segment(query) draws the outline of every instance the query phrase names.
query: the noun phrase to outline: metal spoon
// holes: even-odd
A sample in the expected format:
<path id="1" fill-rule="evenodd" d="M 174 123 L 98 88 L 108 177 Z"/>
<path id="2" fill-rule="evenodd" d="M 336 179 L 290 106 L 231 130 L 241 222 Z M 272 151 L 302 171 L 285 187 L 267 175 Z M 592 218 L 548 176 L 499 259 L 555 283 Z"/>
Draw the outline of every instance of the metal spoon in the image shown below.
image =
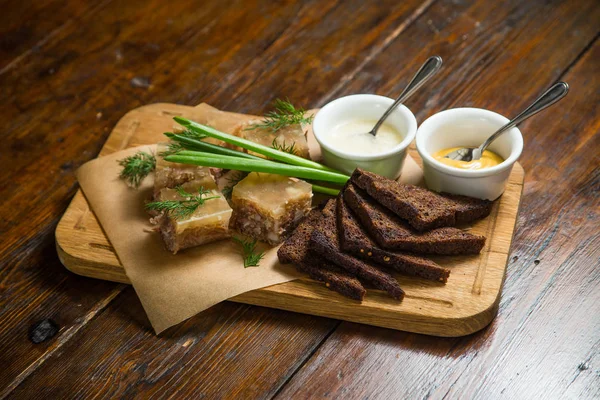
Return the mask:
<path id="1" fill-rule="evenodd" d="M 441 68 L 442 60 L 440 56 L 432 56 L 424 63 L 416 74 L 397 99 L 384 113 L 369 133 L 375 136 L 379 128 L 396 107 L 401 104 L 413 94 L 418 89 L 425 83 Z"/>
<path id="2" fill-rule="evenodd" d="M 565 82 L 558 82 L 545 92 L 527 108 L 517 116 L 499 129 L 493 134 L 479 147 L 467 148 L 462 148 L 452 152 L 444 157 L 467 162 L 480 159 L 483 153 L 488 146 L 502 134 L 517 125 L 534 115 L 557 102 L 567 95 L 570 86 Z"/>

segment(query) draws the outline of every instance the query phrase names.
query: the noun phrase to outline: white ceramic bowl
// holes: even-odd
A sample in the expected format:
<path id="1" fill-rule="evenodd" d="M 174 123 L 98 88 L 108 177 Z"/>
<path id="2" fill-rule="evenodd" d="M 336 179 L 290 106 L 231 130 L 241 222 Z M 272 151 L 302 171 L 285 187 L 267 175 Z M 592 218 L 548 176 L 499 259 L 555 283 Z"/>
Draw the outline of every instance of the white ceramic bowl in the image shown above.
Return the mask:
<path id="1" fill-rule="evenodd" d="M 502 194 L 513 166 L 521 154 L 523 147 L 523 139 L 520 130 L 514 127 L 494 141 L 488 149 L 496 153 L 505 160 L 499 165 L 479 170 L 465 170 L 446 165 L 434 159 L 432 154 L 440 150 L 453 147 L 478 146 L 500 127 L 509 121 L 506 117 L 488 110 L 473 108 L 458 108 L 446 110 L 433 115 L 422 123 L 418 130 L 416 137 L 416 147 L 423 161 L 423 166 L 426 184 L 432 190 L 464 195 L 484 199 L 494 200 Z"/>
<path id="2" fill-rule="evenodd" d="M 359 119 L 378 120 L 395 100 L 383 96 L 368 94 L 360 94 L 339 98 L 325 105 L 316 115 L 313 122 L 313 129 L 315 137 L 321 147 L 324 164 L 348 174 L 352 173 L 357 167 L 394 179 L 400 175 L 406 155 L 407 148 L 414 138 L 417 130 L 417 122 L 412 112 L 402 104 L 393 111 L 385 122 L 398 130 L 403 136 L 403 140 L 397 145 L 382 153 L 366 155 L 349 153 L 337 149 L 333 143 L 328 142 L 327 132 L 342 121 L 352 119 Z"/>

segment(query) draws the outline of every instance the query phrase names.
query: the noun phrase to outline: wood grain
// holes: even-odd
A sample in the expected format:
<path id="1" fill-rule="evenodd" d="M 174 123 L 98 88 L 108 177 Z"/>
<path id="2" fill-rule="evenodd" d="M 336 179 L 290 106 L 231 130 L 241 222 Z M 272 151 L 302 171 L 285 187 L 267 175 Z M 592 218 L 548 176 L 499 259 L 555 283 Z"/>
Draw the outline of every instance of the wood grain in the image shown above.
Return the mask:
<path id="1" fill-rule="evenodd" d="M 472 379 L 459 379 L 449 391 L 450 395 L 466 393 L 474 397 L 487 396 L 504 391 L 506 397 L 597 398 L 600 394 L 600 378 L 597 357 L 600 340 L 600 281 L 597 276 L 600 269 L 600 238 L 597 227 L 600 216 L 600 134 L 600 120 L 596 116 L 600 114 L 600 77 L 592 71 L 600 69 L 600 44 L 598 40 L 574 68 L 561 77 L 570 83 L 572 89 L 562 108 L 564 118 L 556 118 L 551 124 L 543 117 L 533 119 L 522 128 L 533 135 L 527 152 L 522 158 L 524 164 L 536 170 L 526 178 L 523 200 L 523 212 L 513 247 L 512 264 L 508 271 L 505 295 L 494 330 L 486 340 L 491 352 L 482 354 L 465 368 L 464 374 L 482 377 L 482 385 L 477 387 Z M 486 374 L 478 374 L 484 364 L 490 366 Z M 574 152 L 565 157 L 565 149 L 570 149 Z M 572 119 L 570 115 L 579 115 L 583 117 Z"/>
<path id="2" fill-rule="evenodd" d="M 471 233 L 487 236 L 486 245 L 478 257 L 444 257 L 437 260 L 442 266 L 450 267 L 453 273 L 445 286 L 415 278 L 399 276 L 399 280 L 406 293 L 405 298 L 400 304 L 379 291 L 372 290 L 364 301 L 359 305 L 355 302 L 327 289 L 323 284 L 309 280 L 293 281 L 256 290 L 233 297 L 233 301 L 276 308 L 397 329 L 439 336 L 459 336 L 472 333 L 486 326 L 495 315 L 499 299 L 522 190 L 523 170 L 517 163 L 510 177 L 506 191 L 494 207 L 490 216 L 472 226 Z M 127 282 L 127 278 L 108 240 L 104 235 L 82 194 L 78 193 L 57 226 L 56 234 L 57 248 L 62 262 L 72 272 L 91 277 Z M 131 111 L 119 121 L 102 150 L 101 156 L 125 148 L 162 141 L 162 134 L 173 126 L 172 117 L 178 115 L 193 119 L 194 107 L 163 104 L 145 106 Z"/>
<path id="3" fill-rule="evenodd" d="M 594 37 L 599 9 L 588 3 L 561 3 L 551 9 L 541 4 L 528 3 L 536 12 L 515 8 L 523 18 L 511 18 L 514 9 L 507 7 L 504 15 L 498 10 L 488 16 L 485 3 L 475 3 L 464 10 L 456 10 L 453 21 L 448 19 L 450 9 L 441 2 L 429 9 L 428 20 L 420 20 L 405 33 L 435 46 L 450 46 L 442 39 L 452 32 L 474 35 L 477 21 L 483 26 L 495 20 L 500 28 L 507 19 L 517 22 L 518 40 L 526 40 L 537 33 L 545 34 L 544 41 L 557 42 L 566 32 L 545 32 L 546 28 L 535 27 L 536 16 L 543 11 L 551 22 L 568 7 L 570 29 L 588 31 L 587 35 L 569 43 L 570 54 L 557 54 L 551 46 L 540 46 L 534 54 L 496 50 L 489 57 L 505 58 L 504 63 L 531 71 L 536 59 L 543 66 L 545 57 L 554 58 L 548 65 L 563 65 L 564 69 L 536 69 L 536 79 L 520 79 L 516 85 L 504 87 L 505 79 L 498 79 L 499 71 L 494 68 L 479 73 L 468 91 L 456 86 L 459 98 L 427 102 L 423 95 L 415 95 L 415 104 L 425 107 L 421 116 L 451 106 L 486 104 L 507 115 L 515 114 L 537 96 L 541 80 L 546 85 L 559 78 L 571 83 L 571 92 L 559 107 L 527 122 L 521 128 L 525 138 L 525 150 L 521 159 L 527 172 L 522 208 L 498 316 L 488 328 L 474 335 L 460 339 L 433 340 L 415 335 L 397 335 L 385 330 L 372 330 L 353 324 L 342 323 L 339 328 L 280 393 L 280 398 L 301 398 L 305 395 L 358 398 L 369 395 L 375 398 L 399 397 L 406 398 L 596 398 L 600 387 L 595 357 L 600 340 L 597 273 L 600 262 L 595 248 L 600 244 L 596 227 L 600 202 L 597 195 L 600 182 L 598 173 L 600 142 L 598 121 L 600 84 L 597 75 L 600 46 Z M 499 32 L 488 25 L 489 38 L 480 37 L 456 47 L 458 61 L 449 58 L 442 73 L 452 77 L 439 77 L 440 97 L 462 77 L 468 77 L 486 53 L 472 52 L 477 41 L 484 50 Z M 403 52 L 413 59 L 422 50 L 400 40 L 389 47 L 391 52 Z M 388 52 L 376 60 L 377 66 L 366 65 L 365 71 L 391 71 L 392 58 Z M 585 54 L 565 76 L 560 75 L 579 54 Z M 396 82 L 383 79 L 385 87 L 392 87 Z M 442 28 L 438 34 L 431 31 L 431 24 Z M 528 94 L 515 96 L 515 87 Z M 566 154 L 567 149 L 575 150 L 574 154 Z M 589 42 L 596 43 L 587 51 Z"/>
<path id="4" fill-rule="evenodd" d="M 48 0 L 29 2 L 14 0 L 1 1 L 2 11 L 0 29 L 0 75 L 18 68 L 20 62 L 46 43 L 51 40 L 62 30 L 75 23 L 86 13 L 93 13 L 98 6 L 102 6 L 107 1 L 91 3 L 74 1 Z M 27 18 L 21 17 L 27 14 Z"/>
<path id="5" fill-rule="evenodd" d="M 333 320 L 226 302 L 217 305 L 156 337 L 150 329 L 143 309 L 132 289 L 127 289 L 108 312 L 103 313 L 89 324 L 84 332 L 62 348 L 62 356 L 47 361 L 43 369 L 33 375 L 11 394 L 17 398 L 32 398 L 43 388 L 43 392 L 53 398 L 87 398 L 97 396 L 105 398 L 146 397 L 242 398 L 247 399 L 272 397 L 301 362 L 338 323 Z M 65 362 L 67 360 L 84 360 L 84 362 Z"/>
<path id="6" fill-rule="evenodd" d="M 77 15 L 76 2 L 62 2 L 56 13 L 35 14 L 49 2 L 1 2 L 3 27 L 40 25 L 30 40 L 14 34 L 11 57 L 25 54 L 0 80 L 4 145 L 0 150 L 0 193 L 4 206 L 0 210 L 0 360 L 3 366 L 0 387 L 11 389 L 28 376 L 13 398 L 39 397 L 47 386 L 65 398 L 83 387 L 86 393 L 128 393 L 122 397 L 142 397 L 185 372 L 186 382 L 178 381 L 178 397 L 194 397 L 201 385 L 210 398 L 234 383 L 220 370 L 225 361 L 219 343 L 236 343 L 236 365 L 254 379 L 243 379 L 248 398 L 270 397 L 327 338 L 336 325 L 326 325 L 329 320 L 266 309 L 250 318 L 258 324 L 264 318 L 296 319 L 293 330 L 305 330 L 304 324 L 325 324 L 327 329 L 310 329 L 310 334 L 273 342 L 273 348 L 260 348 L 262 334 L 271 337 L 282 329 L 272 322 L 253 332 L 253 342 L 236 341 L 225 335 L 211 348 L 197 334 L 193 354 L 203 354 L 203 365 L 188 369 L 189 361 L 161 352 L 165 340 L 149 334 L 132 315 L 141 311 L 131 291 L 107 304 L 117 286 L 66 274 L 55 257 L 52 232 L 75 190 L 73 169 L 96 155 L 107 135 L 125 111 L 147 103 L 164 101 L 194 104 L 204 99 L 222 108 L 261 113 L 273 98 L 285 96 L 309 108 L 341 94 L 359 92 L 397 95 L 418 64 L 431 54 L 442 54 L 446 65 L 435 80 L 406 103 L 420 120 L 445 107 L 467 105 L 490 107 L 506 115 L 517 111 L 556 79 L 565 78 L 573 87 L 560 113 L 551 111 L 524 124 L 526 150 L 521 161 L 528 172 L 520 217 L 498 317 L 487 330 L 465 339 L 440 339 L 345 323 L 339 332 L 352 339 L 354 359 L 345 361 L 331 352 L 315 353 L 309 367 L 328 361 L 333 368 L 308 375 L 304 368 L 280 394 L 284 398 L 315 381 L 341 390 L 328 390 L 331 397 L 343 391 L 344 398 L 414 398 L 598 398 L 598 312 L 589 301 L 597 301 L 597 278 L 590 269 L 597 254 L 586 240 L 598 232 L 598 160 L 589 155 L 599 154 L 598 47 L 599 5 L 592 0 L 571 1 L 543 0 L 498 2 L 442 0 L 427 2 L 238 2 L 234 4 L 182 1 L 168 3 L 115 0 L 93 4 L 101 6 L 46 40 L 43 35 L 64 17 Z M 32 346 L 24 334 L 31 320 L 50 316 L 62 322 L 61 336 L 46 344 Z M 276 352 L 275 367 L 257 371 L 248 368 L 269 351 Z M 141 367 L 132 371 L 131 366 L 161 365 L 162 382 L 154 385 Z M 97 341 L 93 358 L 67 345 L 75 339 L 80 344 Z M 200 382 L 190 375 L 199 368 L 211 371 Z M 220 312 L 234 313 L 249 306 L 231 304 Z M 94 371 L 111 381 L 88 379 Z M 143 79 L 131 86 L 134 77 L 149 78 L 150 88 Z M 191 322 L 199 325 L 205 316 L 200 315 Z M 113 323 L 101 317 L 110 312 Z M 304 397 L 321 394 L 317 389 Z M 564 157 L 571 147 L 576 153 Z"/>
<path id="7" fill-rule="evenodd" d="M 70 339 L 62 334 L 85 324 L 108 304 L 105 300 L 112 298 L 114 285 L 80 278 L 50 266 L 60 265 L 54 253 L 52 233 L 76 188 L 73 172 L 75 168 L 96 155 L 110 130 L 126 111 L 139 105 L 161 100 L 188 102 L 192 98 L 230 99 L 238 82 L 245 87 L 259 86 L 245 68 L 253 60 L 257 60 L 277 40 L 289 41 L 298 33 L 323 29 L 337 19 L 333 11 L 323 18 L 324 9 L 354 7 L 356 3 L 339 4 L 332 2 L 314 11 L 316 2 L 247 2 L 231 7 L 212 1 L 203 2 L 201 10 L 194 1 L 181 1 L 169 6 L 162 2 L 115 1 L 99 3 L 94 13 L 82 15 L 77 24 L 69 24 L 28 52 L 8 74 L 0 75 L 3 133 L 9 151 L 1 153 L 0 193 L 4 202 L 15 206 L 0 208 L 0 220 L 3 239 L 0 243 L 2 288 L 14 286 L 10 300 L 0 291 L 1 315 L 0 357 L 3 361 L 13 353 L 20 355 L 1 374 L 0 386 L 8 392 L 39 367 L 53 352 L 40 344 L 33 352 L 25 334 L 27 327 L 39 316 L 57 318 L 64 330 L 50 344 Z M 363 27 L 360 33 L 367 35 L 367 43 L 348 27 L 337 37 L 339 51 L 348 53 L 346 68 L 354 68 L 362 62 L 347 51 L 359 43 L 363 48 L 383 42 L 401 21 L 419 12 L 420 2 L 398 2 L 388 1 L 354 18 Z M 90 294 L 90 304 L 70 301 L 88 292 L 94 293 L 96 284 L 104 288 L 96 300 Z M 304 42 L 303 54 L 319 53 L 319 43 Z M 71 3 L 62 3 L 65 8 L 57 18 L 75 13 Z M 19 314 L 18 325 L 5 323 L 7 316 Z M 346 71 L 334 70 L 330 78 L 335 81 Z M 46 282 L 63 279 L 62 286 L 48 286 Z M 267 99 L 253 99 L 265 105 L 272 99 L 272 92 Z M 245 73 L 243 81 L 235 79 L 239 73 Z M 299 341 L 285 346 L 303 346 Z M 18 49 L 26 49 L 28 45 L 24 41 Z M 283 65 L 274 61 L 272 68 Z M 29 306 L 17 310 L 22 303 Z M 252 64 L 260 71 L 260 64 Z"/>
<path id="8" fill-rule="evenodd" d="M 253 62 L 239 75 L 235 85 L 236 89 L 233 96 L 222 96 L 210 103 L 218 108 L 259 115 L 268 110 L 273 99 L 289 97 L 299 104 L 304 104 L 309 108 L 317 108 L 323 105 L 318 99 L 330 92 L 340 82 L 345 82 L 363 67 L 364 63 L 382 52 L 416 19 L 424 13 L 434 1 L 426 0 L 418 2 L 404 1 L 367 2 L 360 0 L 347 0 L 337 6 L 328 8 L 334 2 L 318 2 L 319 6 L 306 8 L 296 24 L 290 26 L 289 30 L 270 46 L 261 57 Z M 197 96 L 193 104 L 209 100 Z M 253 82 L 253 86 L 248 86 L 246 82 Z"/>
<path id="9" fill-rule="evenodd" d="M 412 72 L 431 54 L 439 54 L 444 60 L 443 67 L 423 90 L 419 91 L 407 101 L 420 123 L 435 112 L 454 107 L 474 107 L 490 109 L 509 117 L 538 96 L 547 87 L 556 81 L 564 70 L 589 44 L 597 34 L 600 9 L 594 0 L 572 2 L 564 1 L 535 2 L 508 1 L 489 3 L 480 1 L 438 2 L 428 10 L 426 17 L 418 19 L 405 32 L 349 82 L 335 96 L 364 92 L 374 92 L 392 97 L 404 88 Z M 552 43 L 560 43 L 560 51 L 556 51 Z M 403 55 L 403 62 L 398 66 L 398 55 Z M 528 135 L 524 141 L 529 144 Z M 543 14 L 548 18 L 538 18 Z"/>
<path id="10" fill-rule="evenodd" d="M 46 357 L 56 351 L 89 320 L 102 311 L 115 295 L 114 289 L 122 290 L 122 285 L 87 279 L 64 273 L 62 265 L 55 256 L 55 246 L 50 224 L 48 232 L 40 232 L 42 237 L 29 242 L 18 258 L 1 262 L 1 271 L 9 271 L 0 282 L 0 319 L 2 326 L 0 338 L 0 362 L 3 367 L 0 371 L 0 398 L 4 390 L 30 368 L 34 368 L 42 363 Z M 50 318 L 57 322 L 61 330 L 55 339 L 35 345 L 28 340 L 28 328 L 34 323 L 45 318 Z"/>
<path id="11" fill-rule="evenodd" d="M 266 4 L 250 10 L 224 9 L 216 2 L 204 2 L 205 12 L 194 13 L 197 2 L 179 3 L 172 7 L 160 6 L 159 2 L 132 2 L 107 3 L 96 9 L 97 14 L 85 14 L 80 24 L 70 24 L 21 60 L 19 66 L 0 76 L 0 95 L 4 105 L 1 109 L 6 145 L 0 153 L 0 193 L 7 207 L 0 208 L 0 230 L 3 239 L 0 244 L 0 360 L 5 367 L 0 373 L 0 398 L 38 367 L 78 330 L 103 310 L 124 286 L 80 278 L 63 270 L 56 255 L 53 233 L 58 221 L 76 190 L 74 169 L 97 153 L 108 132 L 127 109 L 140 104 L 141 97 L 185 95 L 172 87 L 159 90 L 132 86 L 130 82 L 137 74 L 133 73 L 154 60 L 160 54 L 165 58 L 162 63 L 170 63 L 191 50 L 190 45 L 202 41 L 206 52 L 192 53 L 206 65 L 221 65 L 225 56 L 234 65 L 247 63 L 268 42 L 279 36 L 300 5 Z M 174 23 L 158 49 L 148 33 L 156 30 L 143 17 L 151 9 L 162 14 L 168 23 L 170 12 L 186 14 L 185 22 Z M 27 330 L 31 324 L 42 318 L 54 318 L 62 328 L 59 335 L 51 341 L 35 346 L 27 338 Z M 181 78 L 185 73 L 194 74 L 185 63 L 171 67 L 174 75 L 166 75 L 171 83 L 179 79 L 187 85 L 194 85 L 188 77 Z M 240 36 L 208 40 L 211 30 L 224 31 L 236 24 Z M 217 82 L 221 72 L 213 70 L 203 86 Z M 77 12 L 69 4 L 63 3 L 64 16 Z M 122 82 L 120 90 L 104 90 L 116 81 Z M 268 15 L 276 15 L 278 23 L 270 23 Z M 157 65 L 156 75 L 165 72 Z M 253 21 L 252 25 L 243 22 L 247 18 Z M 230 51 L 234 42 L 238 51 Z M 170 45 L 178 40 L 181 47 Z"/>

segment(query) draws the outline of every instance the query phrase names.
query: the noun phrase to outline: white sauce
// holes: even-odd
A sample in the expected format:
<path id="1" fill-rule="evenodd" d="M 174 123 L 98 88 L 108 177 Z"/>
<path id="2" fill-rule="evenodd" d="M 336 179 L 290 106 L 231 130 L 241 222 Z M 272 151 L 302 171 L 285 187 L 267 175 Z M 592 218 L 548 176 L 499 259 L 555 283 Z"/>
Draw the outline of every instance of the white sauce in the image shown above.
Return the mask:
<path id="1" fill-rule="evenodd" d="M 403 139 L 403 135 L 393 127 L 385 123 L 378 129 L 376 136 L 371 135 L 369 132 L 376 124 L 377 120 L 369 120 L 355 119 L 341 122 L 334 126 L 328 134 L 326 140 L 335 149 L 353 154 L 366 155 L 380 154 L 388 151 L 399 144 Z"/>

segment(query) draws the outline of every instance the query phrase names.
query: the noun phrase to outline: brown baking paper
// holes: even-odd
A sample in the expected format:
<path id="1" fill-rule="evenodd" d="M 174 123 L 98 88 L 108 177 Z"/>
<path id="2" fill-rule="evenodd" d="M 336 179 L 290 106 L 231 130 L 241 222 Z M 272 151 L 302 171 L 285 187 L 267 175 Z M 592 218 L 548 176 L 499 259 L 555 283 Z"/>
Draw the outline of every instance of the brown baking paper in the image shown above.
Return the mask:
<path id="1" fill-rule="evenodd" d="M 295 279 L 302 275 L 289 265 L 282 265 L 277 261 L 276 248 L 268 249 L 264 244 L 265 256 L 258 267 L 244 268 L 239 246 L 228 239 L 186 250 L 174 255 L 165 249 L 158 233 L 152 231 L 148 215 L 144 210 L 144 204 L 151 197 L 153 177 L 146 178 L 138 189 L 131 188 L 118 178 L 121 169 L 117 161 L 140 150 L 155 151 L 155 146 L 141 146 L 120 151 L 84 164 L 77 172 L 79 183 L 90 205 L 114 249 L 144 308 L 154 329 L 158 333 L 220 302 L 245 292 Z M 422 177 L 421 170 L 411 158 L 407 157 L 401 181 L 418 184 Z M 198 121 L 207 113 L 214 113 L 216 109 L 204 104 L 196 108 Z M 309 146 L 313 157 L 320 155 L 319 146 L 309 132 Z M 227 118 L 212 126 L 224 130 L 218 125 L 228 123 Z M 231 114 L 230 120 L 240 120 L 240 114 Z"/>

